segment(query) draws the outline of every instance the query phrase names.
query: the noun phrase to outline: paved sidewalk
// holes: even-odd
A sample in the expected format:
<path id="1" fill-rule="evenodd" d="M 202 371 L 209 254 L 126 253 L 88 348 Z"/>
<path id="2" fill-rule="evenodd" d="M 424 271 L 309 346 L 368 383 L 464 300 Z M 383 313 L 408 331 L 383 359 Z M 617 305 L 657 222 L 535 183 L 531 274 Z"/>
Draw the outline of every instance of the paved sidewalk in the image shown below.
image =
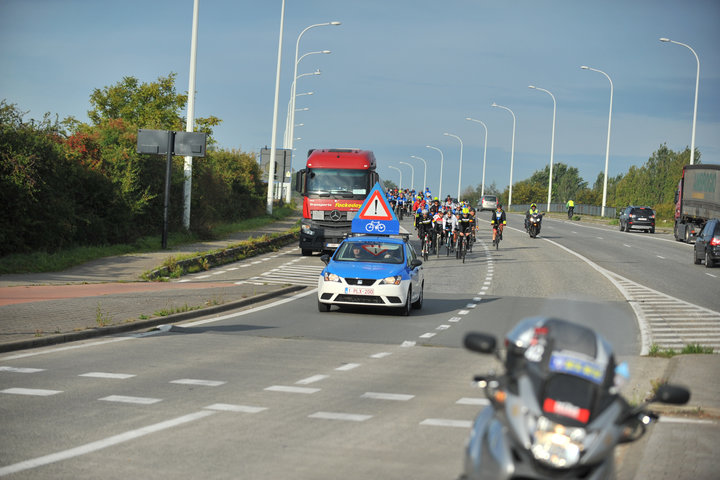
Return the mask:
<path id="1" fill-rule="evenodd" d="M 160 266 L 168 257 L 223 249 L 249 238 L 275 233 L 284 233 L 296 225 L 299 215 L 271 223 L 253 232 L 240 232 L 222 240 L 197 243 L 172 249 L 140 254 L 116 256 L 95 260 L 62 272 L 0 276 L 0 352 L 46 345 L 130 330 L 136 330 L 239 307 L 296 291 L 299 287 L 284 287 L 280 285 L 239 285 L 224 283 L 192 283 L 148 282 L 141 279 L 141 275 Z M 189 310 L 203 305 L 203 310 Z M 169 315 L 157 315 L 161 312 L 175 314 Z"/>

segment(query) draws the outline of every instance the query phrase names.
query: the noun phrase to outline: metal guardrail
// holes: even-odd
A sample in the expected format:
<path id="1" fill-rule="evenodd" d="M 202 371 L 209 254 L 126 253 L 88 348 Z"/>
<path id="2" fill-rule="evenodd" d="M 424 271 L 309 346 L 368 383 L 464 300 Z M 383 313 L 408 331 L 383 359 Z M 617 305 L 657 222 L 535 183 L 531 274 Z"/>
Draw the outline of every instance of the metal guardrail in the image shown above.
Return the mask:
<path id="1" fill-rule="evenodd" d="M 601 216 L 602 207 L 596 205 L 576 204 L 574 210 L 575 214 L 581 215 Z M 567 209 L 564 203 L 551 203 L 549 212 L 562 213 L 566 213 Z M 531 204 L 512 204 L 510 210 L 513 212 L 524 212 L 528 210 Z M 617 211 L 616 207 L 611 207 L 605 206 L 605 217 L 610 218 L 617 218 Z M 542 202 L 537 202 L 538 208 L 541 211 L 545 211 L 548 203 Z"/>

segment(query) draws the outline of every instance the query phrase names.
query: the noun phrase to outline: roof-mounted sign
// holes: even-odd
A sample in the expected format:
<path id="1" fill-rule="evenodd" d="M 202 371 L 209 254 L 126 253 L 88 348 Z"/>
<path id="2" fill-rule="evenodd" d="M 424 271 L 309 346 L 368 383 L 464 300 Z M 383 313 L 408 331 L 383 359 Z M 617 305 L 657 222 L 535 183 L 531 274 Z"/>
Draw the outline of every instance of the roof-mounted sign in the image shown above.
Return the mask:
<path id="1" fill-rule="evenodd" d="M 399 234 L 400 224 L 378 181 L 371 190 L 359 210 L 352 221 L 351 232 L 363 234 L 382 234 L 386 235 L 395 234 Z"/>

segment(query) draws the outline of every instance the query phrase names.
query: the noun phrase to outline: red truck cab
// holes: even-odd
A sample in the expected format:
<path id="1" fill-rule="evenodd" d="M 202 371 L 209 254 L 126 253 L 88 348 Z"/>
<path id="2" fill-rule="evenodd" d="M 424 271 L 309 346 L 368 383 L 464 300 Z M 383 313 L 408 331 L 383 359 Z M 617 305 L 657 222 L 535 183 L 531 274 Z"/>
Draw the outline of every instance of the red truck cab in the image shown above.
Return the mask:
<path id="1" fill-rule="evenodd" d="M 320 252 L 334 250 L 350 231 L 353 218 L 359 209 L 371 189 L 379 179 L 376 169 L 376 160 L 372 151 L 356 149 L 315 149 L 309 151 L 305 168 L 296 173 L 296 189 L 303 197 L 303 216 L 299 244 L 303 255 L 309 255 L 315 251 Z"/>

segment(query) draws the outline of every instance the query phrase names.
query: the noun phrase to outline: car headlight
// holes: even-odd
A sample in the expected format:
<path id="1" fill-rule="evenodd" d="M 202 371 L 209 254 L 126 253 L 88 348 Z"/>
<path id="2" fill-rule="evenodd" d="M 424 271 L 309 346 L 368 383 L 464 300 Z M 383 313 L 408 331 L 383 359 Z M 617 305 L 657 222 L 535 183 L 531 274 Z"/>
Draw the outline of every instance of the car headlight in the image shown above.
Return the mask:
<path id="1" fill-rule="evenodd" d="M 398 276 L 393 276 L 387 277 L 381 280 L 380 283 L 382 285 L 400 285 L 402 279 L 400 275 L 396 275 Z"/>
<path id="2" fill-rule="evenodd" d="M 310 224 L 303 224 L 301 225 L 302 233 L 309 235 L 313 235 L 314 233 L 314 232 L 311 228 Z"/>
<path id="3" fill-rule="evenodd" d="M 341 282 L 341 278 L 337 275 L 332 273 L 327 272 L 325 273 L 324 274 L 324 280 L 326 281 L 337 282 Z"/>
<path id="4" fill-rule="evenodd" d="M 585 447 L 586 432 L 584 428 L 570 427 L 554 422 L 543 416 L 539 416 L 532 435 L 532 442 L 531 451 L 534 457 L 539 461 L 555 468 L 570 468 L 578 462 L 581 454 Z"/>

